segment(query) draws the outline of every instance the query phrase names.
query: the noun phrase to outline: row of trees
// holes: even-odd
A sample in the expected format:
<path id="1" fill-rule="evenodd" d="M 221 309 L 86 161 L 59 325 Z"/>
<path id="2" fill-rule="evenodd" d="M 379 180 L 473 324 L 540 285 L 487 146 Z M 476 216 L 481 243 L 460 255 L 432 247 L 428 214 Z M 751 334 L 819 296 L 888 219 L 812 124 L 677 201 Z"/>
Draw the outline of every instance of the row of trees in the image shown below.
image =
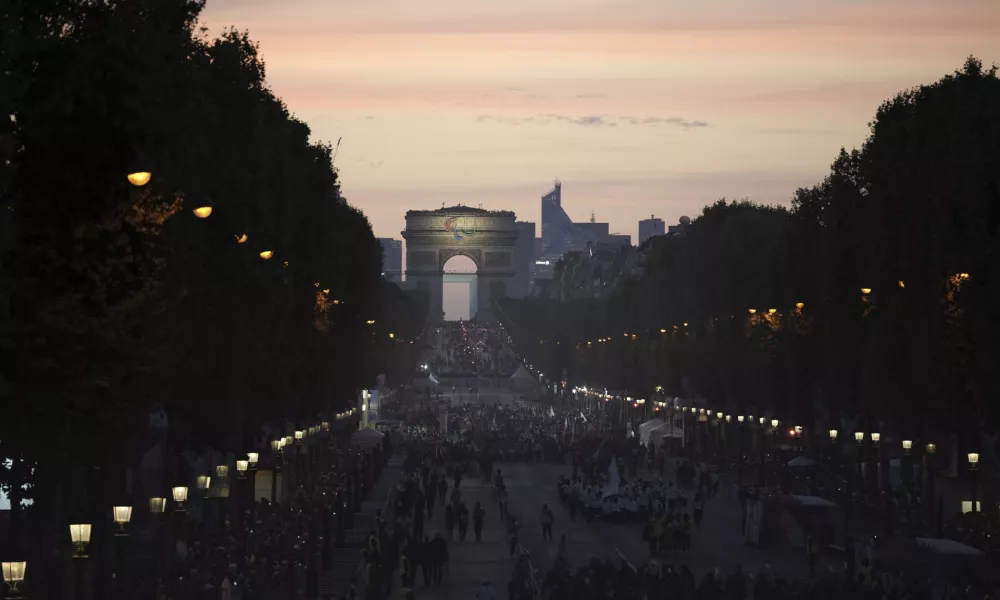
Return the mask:
<path id="1" fill-rule="evenodd" d="M 179 444 L 246 453 L 262 423 L 285 418 L 299 423 L 352 406 L 361 387 L 373 385 L 394 345 L 413 342 L 422 331 L 427 301 L 380 280 L 381 249 L 365 216 L 342 199 L 329 145 L 310 142 L 310 132 L 267 87 L 264 64 L 248 35 L 231 29 L 215 40 L 196 24 L 202 0 L 28 0 L 3 3 L 0 15 L 0 191 L 0 305 L 0 458 L 34 467 L 35 503 L 43 508 L 74 469 L 101 464 L 102 479 L 117 493 L 151 409 L 163 407 Z M 133 186 L 126 176 L 139 171 L 152 173 L 148 185 Z M 0 468 L 15 495 L 17 477 Z"/>
<path id="2" fill-rule="evenodd" d="M 801 423 L 849 419 L 863 427 L 888 421 L 911 438 L 936 431 L 967 432 L 981 426 L 992 432 L 1000 423 L 1000 246 L 1000 84 L 996 70 L 971 57 L 961 70 L 936 83 L 903 92 L 880 106 L 871 124 L 871 133 L 861 149 L 841 152 L 823 183 L 796 191 L 789 208 L 723 200 L 707 207 L 682 235 L 655 237 L 644 248 L 644 275 L 626 277 L 606 296 L 562 302 L 552 299 L 506 300 L 501 311 L 522 355 L 547 375 L 566 374 L 568 387 L 590 385 L 646 397 L 661 385 L 668 396 L 705 397 L 712 405 L 759 415 L 768 409 Z"/>

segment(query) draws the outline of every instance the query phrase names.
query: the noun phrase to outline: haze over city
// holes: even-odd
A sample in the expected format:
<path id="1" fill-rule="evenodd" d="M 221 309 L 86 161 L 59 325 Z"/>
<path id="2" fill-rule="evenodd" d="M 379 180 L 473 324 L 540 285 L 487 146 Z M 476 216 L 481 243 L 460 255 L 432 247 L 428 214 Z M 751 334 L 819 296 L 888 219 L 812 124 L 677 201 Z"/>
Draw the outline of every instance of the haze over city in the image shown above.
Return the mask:
<path id="1" fill-rule="evenodd" d="M 200 19 L 213 35 L 229 24 L 248 31 L 260 46 L 271 88 L 312 130 L 314 140 L 343 141 L 336 162 L 345 196 L 368 216 L 378 237 L 399 237 L 405 210 L 459 204 L 514 210 L 521 220 L 539 221 L 539 200 L 557 176 L 564 182 L 564 208 L 575 221 L 588 220 L 592 210 L 615 231 L 636 236 L 637 221 L 653 214 L 671 224 L 722 196 L 786 204 L 797 187 L 818 183 L 840 148 L 860 146 L 877 106 L 902 89 L 934 81 L 974 53 L 988 61 L 1000 55 L 1000 4 L 991 0 L 763 0 L 540 0 L 503 2 L 457 0 L 356 2 L 308 0 L 212 0 Z"/>

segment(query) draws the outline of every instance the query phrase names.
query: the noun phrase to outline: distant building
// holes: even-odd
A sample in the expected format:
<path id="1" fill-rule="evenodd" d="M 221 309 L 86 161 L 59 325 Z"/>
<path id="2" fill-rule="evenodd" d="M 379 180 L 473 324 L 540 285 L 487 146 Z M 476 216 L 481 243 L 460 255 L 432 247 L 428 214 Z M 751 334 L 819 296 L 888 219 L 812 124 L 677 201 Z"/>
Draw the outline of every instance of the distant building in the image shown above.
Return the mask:
<path id="1" fill-rule="evenodd" d="M 682 216 L 679 220 L 679 225 L 674 225 L 668 226 L 667 231 L 667 235 L 680 235 L 684 234 L 685 230 L 690 226 L 691 221 L 690 217 L 686 216 Z"/>
<path id="2" fill-rule="evenodd" d="M 403 245 L 402 240 L 398 240 L 391 238 L 377 238 L 382 248 L 383 253 L 382 270 L 382 276 L 385 280 L 397 283 L 402 282 L 402 275 L 403 271 L 402 267 Z"/>
<path id="3" fill-rule="evenodd" d="M 519 222 L 515 222 L 518 232 L 518 236 L 514 250 L 513 263 L 515 275 L 512 284 L 513 289 L 508 291 L 510 296 L 516 298 L 527 296 L 530 291 L 532 265 L 536 250 L 536 224 L 532 222 Z"/>
<path id="4" fill-rule="evenodd" d="M 638 228 L 638 233 L 639 237 L 638 241 L 638 245 L 642 245 L 649 238 L 660 235 L 664 235 L 665 231 L 665 225 L 664 221 L 651 215 L 649 219 L 639 221 Z"/>

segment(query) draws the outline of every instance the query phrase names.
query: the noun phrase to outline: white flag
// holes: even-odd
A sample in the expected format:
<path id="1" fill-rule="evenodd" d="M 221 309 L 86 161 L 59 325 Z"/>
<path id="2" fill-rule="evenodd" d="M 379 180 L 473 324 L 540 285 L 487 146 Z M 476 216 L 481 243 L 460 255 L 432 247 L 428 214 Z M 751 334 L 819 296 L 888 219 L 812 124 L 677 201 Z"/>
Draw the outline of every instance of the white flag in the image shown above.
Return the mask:
<path id="1" fill-rule="evenodd" d="M 580 415 L 580 416 L 584 423 L 588 422 L 583 412 L 581 410 Z"/>
<path id="2" fill-rule="evenodd" d="M 616 459 L 612 457 L 609 467 L 608 478 L 608 482 L 605 486 L 602 492 L 602 497 L 605 497 L 619 494 L 620 486 L 620 481 Z"/>
<path id="3" fill-rule="evenodd" d="M 550 417 L 554 417 L 555 415 L 553 407 L 550 406 L 549 409 L 549 415 Z"/>

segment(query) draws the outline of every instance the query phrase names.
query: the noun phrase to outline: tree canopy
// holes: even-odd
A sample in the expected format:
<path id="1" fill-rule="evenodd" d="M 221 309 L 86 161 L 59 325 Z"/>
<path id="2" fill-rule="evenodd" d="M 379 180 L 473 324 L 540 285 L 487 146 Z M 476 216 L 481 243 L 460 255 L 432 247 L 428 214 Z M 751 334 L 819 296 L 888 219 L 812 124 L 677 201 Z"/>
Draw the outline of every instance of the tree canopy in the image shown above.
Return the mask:
<path id="1" fill-rule="evenodd" d="M 998 344 L 1000 337 L 1000 236 L 1000 82 L 997 71 L 970 57 L 961 69 L 935 83 L 902 92 L 879 107 L 870 126 L 870 134 L 860 149 L 839 152 L 826 178 L 816 186 L 795 191 L 790 209 L 722 200 L 710 206 L 680 235 L 659 236 L 643 247 L 645 267 L 641 276 L 624 277 L 612 292 L 595 298 L 564 301 L 540 299 L 505 300 L 502 312 L 523 356 L 545 373 L 567 373 L 568 386 L 604 387 L 642 397 L 660 385 L 669 396 L 703 397 L 740 415 L 774 411 L 800 422 L 892 423 L 908 435 L 917 436 L 945 426 L 955 433 L 981 426 L 990 432 L 1000 426 Z"/>

